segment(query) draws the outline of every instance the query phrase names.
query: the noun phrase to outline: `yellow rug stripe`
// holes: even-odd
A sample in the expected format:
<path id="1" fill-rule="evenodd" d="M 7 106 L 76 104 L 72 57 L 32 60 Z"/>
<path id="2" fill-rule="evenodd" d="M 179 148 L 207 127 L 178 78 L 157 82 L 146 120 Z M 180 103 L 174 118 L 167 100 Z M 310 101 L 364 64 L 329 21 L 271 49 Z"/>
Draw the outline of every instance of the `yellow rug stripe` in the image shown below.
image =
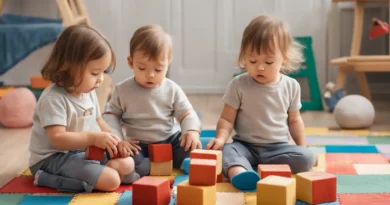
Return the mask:
<path id="1" fill-rule="evenodd" d="M 327 135 L 329 130 L 328 128 L 316 127 L 306 127 L 305 130 L 305 135 Z"/>
<path id="2" fill-rule="evenodd" d="M 120 194 L 116 193 L 91 193 L 87 194 L 79 194 L 75 195 L 71 202 L 70 201 L 69 205 L 83 205 L 87 204 L 96 205 L 115 205 L 117 202 L 120 196 Z"/>
<path id="3" fill-rule="evenodd" d="M 32 176 L 32 174 L 29 168 L 25 169 L 21 174 L 20 172 L 20 176 Z"/>

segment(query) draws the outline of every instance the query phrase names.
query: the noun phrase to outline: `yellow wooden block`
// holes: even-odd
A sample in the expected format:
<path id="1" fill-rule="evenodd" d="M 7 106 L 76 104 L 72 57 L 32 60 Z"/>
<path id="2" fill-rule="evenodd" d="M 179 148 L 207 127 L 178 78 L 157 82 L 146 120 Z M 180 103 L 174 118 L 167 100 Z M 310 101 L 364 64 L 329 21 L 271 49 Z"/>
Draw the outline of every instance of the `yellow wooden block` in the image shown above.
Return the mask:
<path id="1" fill-rule="evenodd" d="M 188 180 L 186 180 L 181 183 L 177 185 L 177 205 L 215 205 L 216 203 L 216 186 L 206 186 L 190 185 Z"/>
<path id="2" fill-rule="evenodd" d="M 69 204 L 70 205 L 83 205 L 88 204 L 99 205 L 116 204 L 120 196 L 118 193 L 89 193 L 87 194 L 76 194 L 73 198 Z"/>
<path id="3" fill-rule="evenodd" d="M 217 165 L 216 174 L 219 175 L 222 171 L 222 152 L 219 150 L 210 150 L 196 149 L 192 151 L 191 150 L 190 158 L 207 159 L 212 159 L 217 161 Z"/>
<path id="4" fill-rule="evenodd" d="M 152 176 L 168 176 L 172 175 L 173 169 L 173 167 L 172 160 L 168 161 L 162 162 L 149 162 L 151 163 L 150 174 Z"/>
<path id="5" fill-rule="evenodd" d="M 29 168 L 26 168 L 22 173 L 21 171 L 20 176 L 32 176 L 32 174 Z"/>
<path id="6" fill-rule="evenodd" d="M 305 133 L 306 137 L 308 135 L 327 135 L 329 130 L 330 129 L 323 127 L 325 128 L 321 127 L 306 127 L 305 129 Z"/>
<path id="7" fill-rule="evenodd" d="M 317 204 L 336 201 L 336 176 L 325 172 L 319 171 L 313 171 L 309 172 L 304 172 L 297 174 L 296 179 L 297 184 L 296 187 L 296 196 L 298 200 L 311 204 Z"/>
<path id="8" fill-rule="evenodd" d="M 271 175 L 257 182 L 257 205 L 269 204 L 276 205 L 295 205 L 296 201 L 296 180 L 293 178 L 289 178 Z"/>
<path id="9" fill-rule="evenodd" d="M 254 192 L 245 192 L 244 199 L 245 197 L 245 205 L 257 205 L 257 199 L 256 194 L 258 193 Z"/>

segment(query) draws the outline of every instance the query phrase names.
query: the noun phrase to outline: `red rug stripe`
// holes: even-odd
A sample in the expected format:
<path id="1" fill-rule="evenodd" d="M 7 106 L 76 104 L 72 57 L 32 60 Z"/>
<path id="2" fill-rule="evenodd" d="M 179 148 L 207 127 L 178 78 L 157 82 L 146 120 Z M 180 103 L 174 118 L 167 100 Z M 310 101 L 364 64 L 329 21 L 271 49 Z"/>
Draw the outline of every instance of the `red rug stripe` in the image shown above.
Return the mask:
<path id="1" fill-rule="evenodd" d="M 57 190 L 45 187 L 38 187 L 33 185 L 33 179 L 35 179 L 31 176 L 20 176 L 11 180 L 10 182 L 0 189 L 0 193 L 58 193 L 58 191 Z"/>
<path id="2" fill-rule="evenodd" d="M 390 194 L 339 194 L 339 197 L 340 205 L 388 205 L 390 204 Z"/>
<path id="3" fill-rule="evenodd" d="M 326 172 L 333 174 L 338 174 L 353 175 L 357 175 L 356 169 L 355 169 L 354 165 L 350 164 L 327 164 L 326 167 Z"/>
<path id="4" fill-rule="evenodd" d="M 326 154 L 326 164 L 377 164 L 387 164 L 389 163 L 387 159 L 381 154 L 360 154 L 354 153 L 342 154 L 337 153 L 337 154 L 332 153 L 330 154 Z"/>

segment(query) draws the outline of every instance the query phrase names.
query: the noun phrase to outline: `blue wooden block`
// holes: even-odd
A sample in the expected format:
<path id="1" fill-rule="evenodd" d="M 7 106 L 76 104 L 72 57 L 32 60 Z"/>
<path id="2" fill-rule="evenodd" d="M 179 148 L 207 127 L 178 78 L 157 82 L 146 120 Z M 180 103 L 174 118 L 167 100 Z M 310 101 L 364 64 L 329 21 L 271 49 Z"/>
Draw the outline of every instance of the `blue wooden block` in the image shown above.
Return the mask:
<path id="1" fill-rule="evenodd" d="M 24 197 L 22 201 L 20 201 L 19 205 L 51 205 L 55 204 L 56 205 L 66 205 L 72 200 L 73 196 L 36 196 L 31 195 L 29 196 Z"/>
<path id="2" fill-rule="evenodd" d="M 326 148 L 326 153 L 379 153 L 375 145 L 344 145 L 346 146 L 340 145 L 327 145 Z"/>

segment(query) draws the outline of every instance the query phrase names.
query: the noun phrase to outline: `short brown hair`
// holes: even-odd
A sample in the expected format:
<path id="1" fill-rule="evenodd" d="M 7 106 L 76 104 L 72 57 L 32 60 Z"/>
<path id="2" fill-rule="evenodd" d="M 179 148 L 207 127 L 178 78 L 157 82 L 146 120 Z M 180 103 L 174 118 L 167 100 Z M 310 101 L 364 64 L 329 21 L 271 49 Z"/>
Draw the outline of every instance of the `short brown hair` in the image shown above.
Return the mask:
<path id="1" fill-rule="evenodd" d="M 76 87 L 81 84 L 81 80 L 89 61 L 96 60 L 104 56 L 107 52 L 111 52 L 111 62 L 110 69 L 115 70 L 116 56 L 110 44 L 106 38 L 96 30 L 84 24 L 69 26 L 60 34 L 51 53 L 49 58 L 43 67 L 41 73 L 44 78 L 63 87 L 67 90 L 74 86 Z"/>
<path id="2" fill-rule="evenodd" d="M 278 46 L 283 56 L 288 62 L 282 66 L 281 71 L 287 73 L 297 70 L 300 66 L 303 61 L 302 46 L 297 42 L 293 39 L 287 27 L 281 20 L 268 16 L 259 16 L 254 18 L 244 30 L 241 45 L 240 51 L 238 59 L 238 63 L 239 67 L 245 69 L 244 56 L 248 50 L 252 51 L 256 50 L 259 55 L 261 52 L 268 53 L 273 53 L 275 49 L 275 46 Z"/>
<path id="3" fill-rule="evenodd" d="M 157 25 L 147 25 L 137 29 L 133 35 L 130 41 L 130 57 L 133 57 L 136 51 L 142 51 L 147 56 L 151 59 L 155 60 L 159 60 L 160 57 L 168 52 L 168 58 L 171 59 L 172 57 L 172 41 L 171 37 L 161 26 Z"/>

